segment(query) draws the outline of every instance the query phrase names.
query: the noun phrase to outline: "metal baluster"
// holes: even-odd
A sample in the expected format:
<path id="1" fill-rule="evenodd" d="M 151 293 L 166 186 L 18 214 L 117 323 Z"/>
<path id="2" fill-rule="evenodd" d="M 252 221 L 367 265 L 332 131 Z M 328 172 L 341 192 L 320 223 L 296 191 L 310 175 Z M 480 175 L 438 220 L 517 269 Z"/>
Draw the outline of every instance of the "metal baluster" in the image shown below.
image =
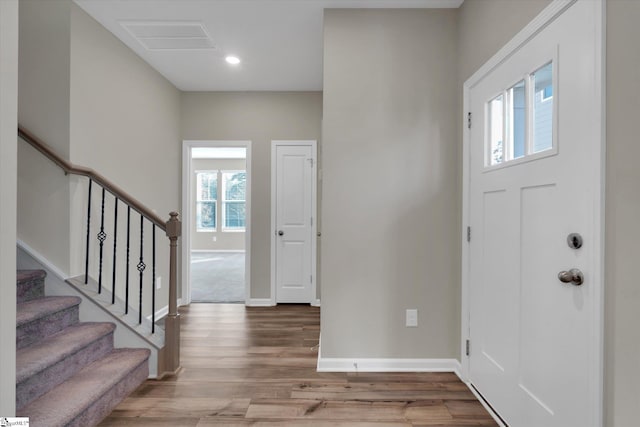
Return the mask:
<path id="1" fill-rule="evenodd" d="M 101 224 L 100 231 L 97 236 L 98 240 L 100 241 L 99 260 L 99 270 L 98 293 L 101 294 L 102 284 L 102 278 L 103 256 L 103 248 L 104 242 L 106 238 L 106 234 L 104 231 L 104 218 L 105 196 L 105 189 L 103 186 L 102 191 L 101 218 Z"/>
<path id="2" fill-rule="evenodd" d="M 141 214 L 140 219 L 140 255 L 139 262 L 137 266 L 140 275 L 139 288 L 139 324 L 143 323 L 142 322 L 142 308 L 143 286 L 143 273 L 146 267 L 143 261 L 143 236 L 144 218 Z"/>
<path id="3" fill-rule="evenodd" d="M 86 247 L 85 270 L 85 285 L 88 284 L 89 255 L 90 233 L 91 207 L 91 197 L 92 183 L 92 179 L 89 179 L 88 196 L 87 220 L 87 226 Z"/>
<path id="4" fill-rule="evenodd" d="M 130 224 L 131 208 L 132 207 L 128 206 L 127 215 L 127 238 L 126 261 L 126 272 L 125 287 L 126 285 L 125 294 L 125 315 L 128 314 L 129 302 L 129 278 L 130 256 Z"/>
<path id="5" fill-rule="evenodd" d="M 116 196 L 115 200 L 114 219 L 113 256 L 113 261 L 112 284 L 112 305 L 115 304 L 116 286 L 116 267 L 117 263 L 116 260 L 117 236 L 118 214 L 118 202 L 119 200 Z"/>
<path id="6" fill-rule="evenodd" d="M 155 287 L 156 275 L 156 227 L 155 222 L 152 227 L 152 287 L 152 334 L 155 333 L 155 295 L 156 285 Z"/>

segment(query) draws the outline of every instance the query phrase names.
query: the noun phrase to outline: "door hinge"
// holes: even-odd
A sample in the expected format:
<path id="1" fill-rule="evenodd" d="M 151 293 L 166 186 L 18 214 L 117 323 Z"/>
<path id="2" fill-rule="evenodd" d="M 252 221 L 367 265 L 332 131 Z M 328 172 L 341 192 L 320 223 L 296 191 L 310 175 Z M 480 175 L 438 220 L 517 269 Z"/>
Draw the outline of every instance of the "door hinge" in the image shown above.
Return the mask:
<path id="1" fill-rule="evenodd" d="M 315 159 L 312 158 L 308 159 L 310 163 L 310 166 L 313 167 L 314 165 L 314 160 Z"/>
<path id="2" fill-rule="evenodd" d="M 313 217 L 311 217 L 310 220 L 310 225 L 313 226 Z"/>
<path id="3" fill-rule="evenodd" d="M 467 242 L 470 242 L 471 238 L 471 228 L 469 225 L 467 228 Z"/>
<path id="4" fill-rule="evenodd" d="M 313 277 L 314 276 L 310 275 L 310 283 L 313 283 Z"/>
<path id="5" fill-rule="evenodd" d="M 468 338 L 466 341 L 466 356 L 469 356 L 470 354 L 470 341 Z"/>
<path id="6" fill-rule="evenodd" d="M 470 129 L 472 125 L 472 113 L 470 112 L 468 112 L 468 128 Z"/>

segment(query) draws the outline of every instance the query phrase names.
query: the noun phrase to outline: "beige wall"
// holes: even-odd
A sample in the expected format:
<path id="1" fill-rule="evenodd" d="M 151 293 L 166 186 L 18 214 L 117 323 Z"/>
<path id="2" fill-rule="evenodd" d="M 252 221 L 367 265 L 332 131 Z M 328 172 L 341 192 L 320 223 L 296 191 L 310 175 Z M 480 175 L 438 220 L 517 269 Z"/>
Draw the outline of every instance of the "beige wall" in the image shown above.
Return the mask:
<path id="1" fill-rule="evenodd" d="M 70 9 L 72 4 L 70 0 L 53 0 L 45 2 L 36 0 L 20 0 L 19 79 L 19 122 L 48 143 L 65 158 L 70 154 L 69 138 L 70 36 Z M 70 272 L 69 252 L 70 235 L 69 208 L 70 194 L 68 180 L 64 173 L 25 143 L 20 141 L 18 149 L 18 238 L 39 252 L 48 256 L 50 260 L 64 272 Z"/>
<path id="2" fill-rule="evenodd" d="M 92 167 L 120 185 L 150 208 L 156 210 L 161 217 L 168 217 L 170 211 L 179 209 L 181 151 L 180 142 L 180 92 L 162 76 L 75 4 L 71 9 L 71 77 L 70 100 L 71 141 L 70 154 L 72 161 Z"/>
<path id="3" fill-rule="evenodd" d="M 15 278 L 16 270 L 16 251 L 15 247 L 16 229 L 17 145 L 16 129 L 17 121 L 18 50 L 18 0 L 2 0 L 0 4 L 0 198 L 2 205 L 0 212 L 0 291 L 0 341 L 2 348 L 0 355 L 0 415 L 7 416 L 15 416 L 15 385 L 16 298 Z"/>
<path id="4" fill-rule="evenodd" d="M 191 250 L 231 250 L 233 251 L 244 250 L 245 246 L 245 232 L 234 231 L 230 232 L 226 232 L 222 231 L 222 224 L 221 207 L 218 203 L 217 212 L 217 229 L 215 232 L 205 231 L 197 231 L 196 222 L 196 211 L 195 207 L 197 182 L 194 175 L 192 180 L 191 193 L 191 197 L 194 204 L 192 210 L 191 227 Z M 194 173 L 198 171 L 225 171 L 246 170 L 246 160 L 240 159 L 192 159 L 192 169 Z M 222 188 L 220 180 L 218 183 L 218 194 L 220 198 Z"/>
<path id="5" fill-rule="evenodd" d="M 181 169 L 180 126 L 180 92 L 170 83 L 74 3 L 71 8 L 70 69 L 71 74 L 70 97 L 70 160 L 74 163 L 91 167 L 111 180 L 158 214 L 161 218 L 168 219 L 170 211 L 180 211 L 180 173 Z M 71 178 L 72 211 L 71 250 L 71 274 L 81 274 L 84 267 L 86 178 Z M 157 277 L 161 278 L 162 287 L 157 295 L 157 301 L 162 302 L 156 309 L 165 304 L 168 297 L 168 241 L 163 232 L 157 230 Z M 150 291 L 151 271 L 151 224 L 146 221 L 144 231 L 146 291 Z M 121 204 L 118 229 L 120 254 L 124 255 L 124 243 L 126 239 L 125 206 Z M 113 223 L 108 215 L 105 228 L 109 237 L 105 242 L 110 255 L 112 251 Z M 96 198 L 92 204 L 92 216 L 96 227 L 91 236 L 96 236 L 100 207 Z M 133 214 L 133 236 L 139 236 L 139 215 Z M 111 273 L 112 262 L 107 256 L 103 269 Z M 113 201 L 108 197 L 105 211 L 113 213 Z M 93 277 L 97 277 L 97 263 L 92 267 Z M 144 314 L 150 314 L 150 306 L 143 305 Z M 138 255 L 138 248 L 134 245 L 132 250 Z M 138 273 L 132 268 L 132 277 Z M 108 287 L 112 283 L 109 274 Z"/>
<path id="6" fill-rule="evenodd" d="M 163 77 L 72 2 L 67 0 L 38 1 L 20 0 L 20 61 L 19 118 L 22 123 L 74 163 L 92 168 L 124 189 L 163 218 L 168 218 L 169 211 L 180 210 L 180 92 Z M 71 276 L 83 273 L 86 215 L 86 178 L 66 177 L 58 168 L 22 142 L 19 153 L 18 237 L 24 241 L 64 272 Z M 162 232 L 157 232 L 157 276 L 162 277 L 164 285 L 158 294 L 158 301 L 166 302 L 168 275 L 168 241 Z M 150 284 L 151 258 L 151 224 L 145 223 L 145 258 L 149 268 L 145 277 Z M 120 256 L 124 256 L 125 207 L 121 204 L 119 232 Z M 92 203 L 93 228 L 90 235 L 96 236 L 100 209 L 95 197 Z M 104 225 L 109 237 L 105 244 L 111 254 L 113 221 L 109 218 Z M 138 234 L 139 216 L 134 215 L 132 231 Z M 113 213 L 113 199 L 108 197 L 106 212 Z M 105 258 L 104 272 L 111 272 L 111 260 Z M 91 268 L 93 278 L 97 276 L 97 262 Z M 93 238 L 92 255 L 97 255 L 97 246 Z M 145 306 L 144 313 L 148 314 L 151 307 Z M 99 196 L 99 189 L 94 188 L 94 195 Z"/>
<path id="7" fill-rule="evenodd" d="M 323 358 L 458 358 L 460 274 L 458 229 L 455 213 L 458 206 L 456 124 L 456 72 L 457 10 L 326 10 L 324 22 L 324 72 L 322 254 L 323 299 L 321 308 L 322 354 Z M 405 328 L 405 308 L 419 310 L 419 328 Z"/>
<path id="8" fill-rule="evenodd" d="M 640 335 L 638 325 L 640 309 L 640 288 L 635 280 L 636 270 L 640 256 L 636 244 L 640 239 L 640 194 L 638 187 L 640 176 L 637 160 L 640 156 L 640 147 L 636 122 L 640 114 L 640 51 L 637 46 L 640 39 L 640 2 L 633 0 L 608 0 L 607 5 L 607 150 L 606 173 L 605 314 L 605 418 L 607 427 L 626 427 L 638 424 L 637 410 L 640 399 L 640 367 L 637 356 L 640 352 Z"/>
<path id="9" fill-rule="evenodd" d="M 183 93 L 181 114 L 182 140 L 252 140 L 251 201 L 251 298 L 270 298 L 270 259 L 271 195 L 270 191 L 271 173 L 271 140 L 320 140 L 322 109 L 322 93 L 318 92 L 218 92 L 216 93 Z"/>
<path id="10" fill-rule="evenodd" d="M 462 84 L 480 67 L 547 6 L 552 0 L 470 0 L 464 2 L 459 11 L 459 35 L 458 52 L 459 64 L 458 68 Z M 457 94 L 462 99 L 462 88 L 461 84 Z"/>

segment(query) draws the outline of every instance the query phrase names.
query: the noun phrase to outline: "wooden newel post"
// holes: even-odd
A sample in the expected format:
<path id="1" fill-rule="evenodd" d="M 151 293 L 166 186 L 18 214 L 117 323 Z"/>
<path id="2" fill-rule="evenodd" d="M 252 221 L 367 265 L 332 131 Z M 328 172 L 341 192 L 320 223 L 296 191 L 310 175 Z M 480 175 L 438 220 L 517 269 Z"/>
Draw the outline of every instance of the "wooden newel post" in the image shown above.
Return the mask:
<path id="1" fill-rule="evenodd" d="M 165 371 L 172 372 L 176 372 L 180 366 L 180 318 L 177 307 L 177 242 L 181 234 L 181 223 L 176 212 L 171 212 L 169 221 L 166 222 L 166 234 L 170 241 L 170 259 L 169 282 L 169 309 L 168 314 L 165 320 Z"/>

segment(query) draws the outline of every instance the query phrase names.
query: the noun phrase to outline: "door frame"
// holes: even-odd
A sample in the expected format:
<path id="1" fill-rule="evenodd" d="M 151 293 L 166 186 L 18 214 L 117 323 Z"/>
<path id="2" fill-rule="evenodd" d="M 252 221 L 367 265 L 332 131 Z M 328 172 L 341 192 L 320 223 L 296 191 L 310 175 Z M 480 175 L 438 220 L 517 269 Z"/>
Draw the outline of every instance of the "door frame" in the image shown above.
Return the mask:
<path id="1" fill-rule="evenodd" d="M 182 284 L 181 288 L 182 292 L 179 305 L 187 305 L 191 303 L 190 265 L 191 261 L 191 238 L 190 234 L 193 209 L 195 202 L 192 198 L 191 189 L 194 171 L 191 162 L 192 148 L 201 147 L 246 147 L 246 215 L 245 238 L 245 306 L 250 302 L 251 280 L 251 179 L 251 151 L 252 145 L 251 141 L 225 140 L 184 140 L 182 148 L 182 228 L 181 244 L 182 266 L 181 276 Z"/>
<path id="2" fill-rule="evenodd" d="M 310 146 L 312 150 L 312 154 L 314 161 L 314 166 L 312 169 L 311 210 L 313 214 L 313 221 L 311 227 L 311 273 L 313 277 L 312 284 L 312 297 L 309 303 L 314 306 L 320 306 L 320 301 L 317 297 L 317 225 L 318 221 L 317 204 L 317 180 L 318 176 L 317 157 L 317 140 L 272 140 L 271 145 L 271 237 L 271 300 L 272 305 L 277 305 L 276 272 L 276 247 L 277 243 L 276 234 L 277 229 L 276 218 L 276 205 L 277 201 L 276 194 L 277 175 L 276 160 L 276 146 Z"/>
<path id="3" fill-rule="evenodd" d="M 593 4 L 596 21 L 595 38 L 596 62 L 601 65 L 594 71 L 596 75 L 593 101 L 597 110 L 599 134 L 599 146 L 593 150 L 598 154 L 593 157 L 591 165 L 582 165 L 592 171 L 592 182 L 585 183 L 601 190 L 594 195 L 594 257 L 595 263 L 590 279 L 594 284 L 594 317 L 591 327 L 593 331 L 591 354 L 584 355 L 592 361 L 588 374 L 593 387 L 593 401 L 598 403 L 594 409 L 594 414 L 597 426 L 603 425 L 603 393 L 604 377 L 603 373 L 604 349 L 603 339 L 604 317 L 604 224 L 605 192 L 605 113 L 606 109 L 605 88 L 605 40 L 606 0 L 555 0 L 546 8 L 469 78 L 463 85 L 463 115 L 462 119 L 463 149 L 462 168 L 463 172 L 462 213 L 462 225 L 461 242 L 462 252 L 461 275 L 461 328 L 460 355 L 461 365 L 460 378 L 469 385 L 469 357 L 466 353 L 467 342 L 470 338 L 470 280 L 469 273 L 470 263 L 469 244 L 467 240 L 467 228 L 470 218 L 470 136 L 468 111 L 469 111 L 469 91 L 499 65 L 508 59 L 516 51 L 578 1 L 588 1 Z M 493 415 L 492 408 L 485 406 Z M 485 404 L 484 400 L 478 395 L 480 401 Z M 476 394 L 474 387 L 469 388 Z"/>

